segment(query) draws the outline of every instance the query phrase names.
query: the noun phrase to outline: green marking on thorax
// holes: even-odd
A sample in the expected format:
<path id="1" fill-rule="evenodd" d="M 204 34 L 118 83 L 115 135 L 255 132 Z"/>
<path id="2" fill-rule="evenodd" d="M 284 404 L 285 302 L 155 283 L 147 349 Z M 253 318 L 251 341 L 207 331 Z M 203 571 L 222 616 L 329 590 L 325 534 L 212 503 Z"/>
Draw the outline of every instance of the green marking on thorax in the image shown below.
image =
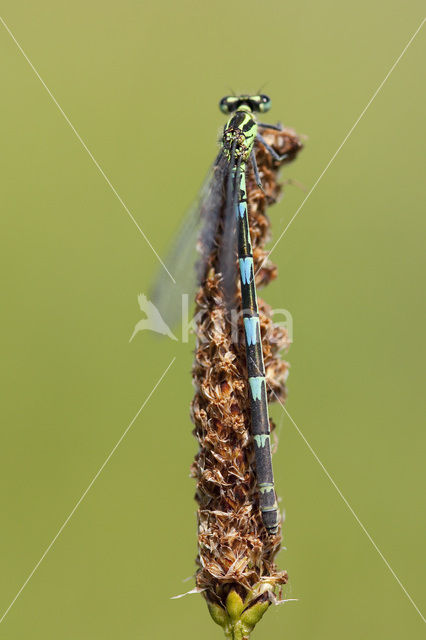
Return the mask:
<path id="1" fill-rule="evenodd" d="M 227 135 L 234 140 L 237 134 L 235 131 L 228 131 L 230 127 L 235 125 L 234 121 L 236 113 L 244 113 L 244 117 L 241 122 L 236 128 L 240 131 L 240 144 L 237 144 L 237 150 L 236 148 L 237 155 L 242 155 L 243 161 L 247 161 L 253 148 L 257 133 L 257 123 L 254 115 L 250 108 L 246 105 L 241 105 L 232 115 L 228 121 L 225 130 L 225 136 Z M 245 127 L 250 124 L 251 125 L 244 130 Z"/>

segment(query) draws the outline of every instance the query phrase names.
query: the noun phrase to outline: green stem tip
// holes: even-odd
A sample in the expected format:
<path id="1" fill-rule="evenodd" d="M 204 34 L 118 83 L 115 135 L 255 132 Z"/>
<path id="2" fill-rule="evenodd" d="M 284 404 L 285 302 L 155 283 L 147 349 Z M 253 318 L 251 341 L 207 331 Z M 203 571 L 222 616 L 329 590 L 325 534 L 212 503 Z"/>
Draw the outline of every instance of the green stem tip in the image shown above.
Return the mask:
<path id="1" fill-rule="evenodd" d="M 223 628 L 226 638 L 230 640 L 248 640 L 250 634 L 256 625 L 260 620 L 271 603 L 268 594 L 268 590 L 264 587 L 259 595 L 258 589 L 250 592 L 244 601 L 234 588 L 231 589 L 226 599 L 225 607 L 219 604 L 210 602 L 207 603 L 211 617 L 215 622 Z"/>

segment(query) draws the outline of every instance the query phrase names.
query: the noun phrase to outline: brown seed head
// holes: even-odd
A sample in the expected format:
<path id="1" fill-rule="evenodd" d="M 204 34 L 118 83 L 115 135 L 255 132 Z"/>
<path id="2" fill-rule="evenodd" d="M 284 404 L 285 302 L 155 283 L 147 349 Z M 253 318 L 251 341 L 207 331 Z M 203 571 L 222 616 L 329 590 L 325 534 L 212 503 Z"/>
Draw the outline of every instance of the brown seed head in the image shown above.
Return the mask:
<path id="1" fill-rule="evenodd" d="M 196 498 L 198 505 L 198 549 L 196 583 L 202 589 L 211 609 L 219 619 L 235 593 L 243 600 L 247 619 L 255 602 L 271 601 L 273 588 L 287 582 L 287 572 L 277 570 L 274 560 L 281 543 L 281 529 L 273 537 L 266 532 L 258 506 L 253 444 L 250 432 L 250 418 L 244 337 L 242 327 L 238 327 L 235 341 L 220 286 L 220 276 L 217 272 L 217 249 L 209 258 L 210 269 L 196 296 L 196 310 L 199 319 L 196 327 L 197 343 L 193 368 L 194 396 L 191 412 L 195 427 L 193 432 L 200 446 L 190 470 L 197 482 Z M 278 200 L 282 187 L 277 181 L 279 165 L 262 146 L 257 145 L 256 156 L 264 191 L 258 188 L 251 171 L 247 177 L 248 206 L 257 288 L 263 287 L 277 276 L 277 270 L 267 257 L 265 245 L 269 238 L 269 220 L 266 208 Z M 269 401 L 285 399 L 288 364 L 280 358 L 279 352 L 290 345 L 286 329 L 273 324 L 271 307 L 259 299 L 259 312 Z M 303 146 L 293 130 L 276 131 L 271 129 L 261 133 L 267 141 L 279 154 L 289 153 L 283 164 L 291 161 Z"/>

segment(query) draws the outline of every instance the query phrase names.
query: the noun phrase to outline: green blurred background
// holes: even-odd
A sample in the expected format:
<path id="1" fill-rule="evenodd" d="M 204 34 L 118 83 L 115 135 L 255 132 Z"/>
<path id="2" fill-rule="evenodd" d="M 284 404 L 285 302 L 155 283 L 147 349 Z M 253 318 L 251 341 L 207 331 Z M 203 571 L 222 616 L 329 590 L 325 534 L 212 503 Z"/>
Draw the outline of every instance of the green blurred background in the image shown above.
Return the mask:
<path id="1" fill-rule="evenodd" d="M 196 448 L 190 420 L 192 346 L 141 333 L 129 344 L 134 325 L 142 316 L 136 294 L 147 291 L 158 268 L 157 260 L 3 26 L 0 26 L 1 101 L 2 309 L 2 440 L 0 467 L 2 499 L 0 609 L 5 611 L 171 360 L 176 361 L 1 624 L 1 639 L 221 638 L 199 595 L 171 601 L 170 597 L 191 589 L 196 547 L 194 484 L 187 474 Z M 2 0 L 1 15 L 158 252 L 163 256 L 215 155 L 218 132 L 224 121 L 216 103 L 228 90 L 257 91 L 262 84 L 272 99 L 271 123 L 279 119 L 308 137 L 304 151 L 283 175 L 311 187 L 422 20 L 422 2 L 245 1 L 85 2 Z M 281 276 L 264 294 L 269 303 L 293 313 L 294 343 L 286 357 L 291 363 L 287 409 L 418 606 L 424 602 L 424 413 L 422 291 L 419 278 L 422 267 L 424 110 L 422 78 L 426 32 L 420 32 L 273 254 Z M 281 408 L 273 407 L 281 442 L 275 458 L 276 481 L 286 510 L 285 546 L 277 559 L 291 576 L 286 595 L 300 600 L 268 612 L 255 634 L 257 638 L 331 639 L 424 638 L 423 621 Z M 284 199 L 271 210 L 275 239 L 306 196 L 298 187 L 288 185 Z"/>

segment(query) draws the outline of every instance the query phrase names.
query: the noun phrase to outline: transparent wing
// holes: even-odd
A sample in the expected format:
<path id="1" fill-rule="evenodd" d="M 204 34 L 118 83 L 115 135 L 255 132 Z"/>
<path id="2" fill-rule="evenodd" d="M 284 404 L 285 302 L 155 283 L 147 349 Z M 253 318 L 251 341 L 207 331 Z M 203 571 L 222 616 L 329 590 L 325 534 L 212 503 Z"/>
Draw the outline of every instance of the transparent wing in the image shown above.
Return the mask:
<path id="1" fill-rule="evenodd" d="M 193 299 L 196 287 L 204 278 L 209 259 L 211 255 L 217 235 L 221 213 L 225 197 L 224 179 L 227 168 L 227 162 L 222 150 L 218 155 L 201 189 L 197 201 L 190 209 L 165 260 L 165 264 L 176 282 L 174 285 L 164 268 L 159 271 L 150 293 L 150 298 L 159 310 L 163 318 L 170 328 L 180 323 L 182 310 L 182 294 L 188 294 L 190 303 Z"/>
<path id="2" fill-rule="evenodd" d="M 236 211 L 238 204 L 238 199 L 239 195 L 238 190 L 240 171 L 240 162 L 236 163 L 233 151 L 231 151 L 231 156 L 228 175 L 226 181 L 226 196 L 224 212 L 223 231 L 219 251 L 219 261 L 218 268 L 222 276 L 222 287 L 226 304 L 229 310 L 234 307 L 237 288 L 238 271 L 237 254 Z"/>

